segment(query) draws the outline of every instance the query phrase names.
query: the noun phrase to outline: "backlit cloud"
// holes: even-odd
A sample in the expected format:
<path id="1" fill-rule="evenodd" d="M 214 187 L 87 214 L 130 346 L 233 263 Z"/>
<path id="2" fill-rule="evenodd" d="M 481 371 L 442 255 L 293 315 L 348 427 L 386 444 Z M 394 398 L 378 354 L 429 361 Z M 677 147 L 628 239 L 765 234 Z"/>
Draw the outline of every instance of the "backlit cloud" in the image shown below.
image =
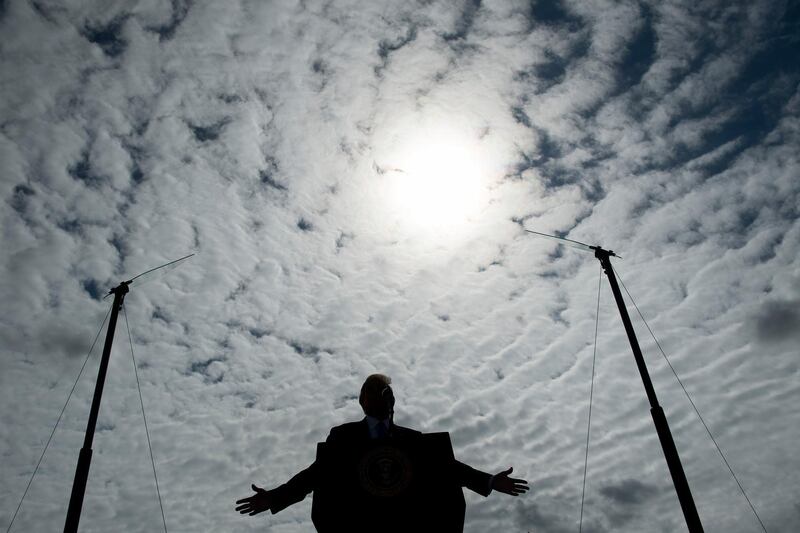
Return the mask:
<path id="1" fill-rule="evenodd" d="M 104 294 L 122 280 L 191 252 L 198 254 L 179 267 L 131 290 L 126 302 L 167 522 L 173 531 L 310 531 L 310 499 L 277 515 L 243 519 L 232 508 L 253 482 L 274 487 L 311 462 L 330 426 L 361 417 L 356 394 L 365 375 L 379 370 L 392 376 L 398 399 L 397 422 L 423 431 L 450 431 L 457 458 L 492 473 L 511 466 L 533 484 L 530 494 L 516 499 L 467 493 L 467 531 L 574 531 L 580 514 L 599 267 L 592 255 L 526 234 L 526 227 L 612 248 L 625 258 L 615 264 L 770 531 L 797 530 L 799 412 L 796 408 L 800 236 L 798 10 L 793 2 L 633 2 L 546 0 L 519 2 L 119 2 L 20 0 L 0 3 L 1 304 L 2 523 L 7 525 L 110 302 Z M 618 314 L 603 280 L 584 522 L 585 531 L 675 531 L 684 525 Z M 161 526 L 127 340 L 121 323 L 109 371 L 81 526 L 84 531 L 155 531 Z M 646 330 L 637 322 L 637 329 L 706 529 L 736 532 L 760 527 Z M 98 345 L 12 529 L 48 531 L 62 526 L 96 373 Z"/>

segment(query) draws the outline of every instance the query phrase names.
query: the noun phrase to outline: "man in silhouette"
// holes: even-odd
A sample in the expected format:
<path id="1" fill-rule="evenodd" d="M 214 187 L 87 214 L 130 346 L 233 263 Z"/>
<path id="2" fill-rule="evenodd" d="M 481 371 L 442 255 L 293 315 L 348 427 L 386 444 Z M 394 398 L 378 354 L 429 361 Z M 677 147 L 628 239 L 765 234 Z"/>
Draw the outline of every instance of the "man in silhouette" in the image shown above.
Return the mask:
<path id="1" fill-rule="evenodd" d="M 410 439 L 421 432 L 393 424 L 394 395 L 390 385 L 392 379 L 379 373 L 368 376 L 362 386 L 359 398 L 359 402 L 366 416 L 361 421 L 347 423 L 332 428 L 326 442 L 333 446 L 347 446 L 377 440 Z M 256 515 L 269 509 L 274 514 L 293 504 L 303 500 L 305 496 L 317 488 L 320 482 L 321 469 L 316 461 L 307 468 L 296 475 L 286 483 L 272 490 L 266 490 L 253 484 L 254 495 L 238 500 L 236 510 L 242 514 Z M 473 468 L 456 460 L 451 471 L 455 482 L 462 487 L 466 487 L 485 497 L 489 495 L 493 490 L 514 496 L 525 493 L 528 489 L 527 481 L 510 477 L 513 468 L 491 475 Z"/>

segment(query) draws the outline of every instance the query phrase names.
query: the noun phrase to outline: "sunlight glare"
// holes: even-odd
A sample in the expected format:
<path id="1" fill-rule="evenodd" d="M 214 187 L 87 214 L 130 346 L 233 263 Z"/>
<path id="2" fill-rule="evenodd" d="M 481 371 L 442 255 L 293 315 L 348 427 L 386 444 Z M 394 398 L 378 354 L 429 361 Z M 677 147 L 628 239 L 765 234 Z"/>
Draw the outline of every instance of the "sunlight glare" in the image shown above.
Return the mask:
<path id="1" fill-rule="evenodd" d="M 406 223 L 420 228 L 447 229 L 465 222 L 480 211 L 485 190 L 478 143 L 457 132 L 438 130 L 412 138 L 398 146 L 383 169 L 388 181 L 391 206 Z"/>

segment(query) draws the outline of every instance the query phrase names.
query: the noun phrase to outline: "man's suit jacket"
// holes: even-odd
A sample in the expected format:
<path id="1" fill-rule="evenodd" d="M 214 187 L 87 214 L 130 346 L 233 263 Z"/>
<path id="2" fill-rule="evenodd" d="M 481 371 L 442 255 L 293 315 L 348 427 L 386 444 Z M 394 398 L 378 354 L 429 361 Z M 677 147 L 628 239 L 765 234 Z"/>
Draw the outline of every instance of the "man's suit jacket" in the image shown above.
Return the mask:
<path id="1" fill-rule="evenodd" d="M 271 509 L 273 514 L 278 512 L 289 506 L 302 500 L 319 485 L 319 478 L 321 469 L 316 461 L 307 468 L 297 474 L 286 483 L 273 490 L 273 502 Z M 455 482 L 462 487 L 466 487 L 483 496 L 488 496 L 491 491 L 490 485 L 491 475 L 473 468 L 455 459 L 452 470 L 452 474 L 455 478 Z M 332 428 L 326 442 L 332 445 L 345 446 L 368 442 L 370 438 L 369 428 L 365 417 L 362 421 L 346 423 Z M 418 431 L 393 424 L 390 430 L 389 438 L 401 439 L 410 438 L 422 434 Z"/>

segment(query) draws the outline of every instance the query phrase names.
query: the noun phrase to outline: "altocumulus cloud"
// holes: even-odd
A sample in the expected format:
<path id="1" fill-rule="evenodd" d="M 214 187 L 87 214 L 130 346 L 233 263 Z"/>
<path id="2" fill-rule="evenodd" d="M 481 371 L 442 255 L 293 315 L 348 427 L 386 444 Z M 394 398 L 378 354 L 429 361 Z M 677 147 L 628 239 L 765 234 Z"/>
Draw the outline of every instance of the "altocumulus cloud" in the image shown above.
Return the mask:
<path id="1" fill-rule="evenodd" d="M 768 342 L 778 342 L 796 339 L 800 332 L 800 301 L 794 300 L 779 300 L 775 301 L 770 301 L 765 303 L 756 318 L 756 325 L 759 338 Z"/>
<path id="2" fill-rule="evenodd" d="M 398 422 L 425 430 L 450 430 L 458 458 L 491 472 L 510 466 L 533 483 L 530 495 L 516 499 L 467 495 L 467 531 L 574 531 L 580 510 L 598 270 L 594 258 L 523 233 L 523 228 L 553 232 L 620 251 L 619 270 L 771 532 L 796 530 L 800 425 L 797 337 L 800 294 L 798 6 L 796 2 L 633 1 L 435 2 L 70 2 L 10 0 L 0 3 L 0 134 L 2 243 L 0 288 L 2 475 L 0 522 L 6 525 L 107 308 L 106 289 L 129 276 L 193 251 L 199 254 L 179 268 L 133 290 L 126 300 L 167 520 L 172 531 L 310 531 L 310 499 L 277 515 L 248 519 L 233 512 L 233 501 L 247 493 L 251 482 L 275 486 L 308 463 L 331 425 L 360 417 L 356 394 L 364 375 L 378 370 L 392 375 L 398 397 Z M 624 335 L 604 282 L 583 527 L 593 531 L 676 531 L 683 522 Z M 152 531 L 161 527 L 125 332 L 120 329 L 106 387 L 81 527 L 86 531 Z M 759 528 L 674 379 L 641 330 L 642 343 L 707 530 L 738 532 Z M 91 360 L 13 528 L 51 531 L 63 521 L 97 365 Z M 413 178 L 406 155 L 422 144 L 449 155 L 436 173 L 456 172 L 443 192 L 436 176 Z M 425 224 L 395 192 L 415 180 L 418 199 L 437 194 Z M 468 189 L 470 209 L 457 213 L 447 203 Z"/>

